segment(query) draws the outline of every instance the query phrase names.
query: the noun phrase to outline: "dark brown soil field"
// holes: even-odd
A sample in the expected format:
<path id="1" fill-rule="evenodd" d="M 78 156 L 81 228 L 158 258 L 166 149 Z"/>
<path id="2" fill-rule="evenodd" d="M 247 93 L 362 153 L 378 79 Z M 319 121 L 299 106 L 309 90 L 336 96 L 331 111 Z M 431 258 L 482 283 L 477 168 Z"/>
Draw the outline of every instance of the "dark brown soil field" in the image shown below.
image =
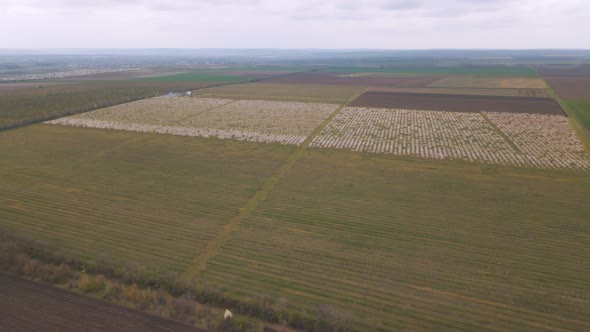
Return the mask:
<path id="1" fill-rule="evenodd" d="M 190 326 L 116 305 L 104 302 L 60 289 L 7 275 L 0 273 L 0 331 L 116 331 L 186 331 L 199 332 L 199 330 Z"/>
<path id="2" fill-rule="evenodd" d="M 552 67 L 538 69 L 539 74 L 544 77 L 549 76 L 572 77 L 586 77 L 590 78 L 590 65 L 583 65 L 581 66 L 574 66 L 562 68 L 550 68 Z"/>
<path id="3" fill-rule="evenodd" d="M 375 77 L 355 76 L 339 73 L 329 73 L 308 72 L 300 74 L 266 80 L 266 82 L 273 83 L 306 84 L 322 84 L 333 85 L 356 86 L 372 86 L 395 87 L 413 88 L 424 87 L 436 81 L 441 79 L 441 77 L 436 76 L 411 76 L 389 77 Z"/>
<path id="4" fill-rule="evenodd" d="M 400 93 L 373 91 L 367 91 L 350 103 L 349 106 L 356 107 L 387 108 L 393 108 L 423 110 L 435 110 L 457 112 L 478 112 L 482 111 L 493 112 L 525 113 L 536 114 L 548 114 L 565 115 L 559 105 L 552 98 L 522 97 L 486 96 L 464 95 L 427 94 L 405 93 Z"/>
<path id="5" fill-rule="evenodd" d="M 583 77 L 549 76 L 544 78 L 549 84 L 561 98 L 565 99 L 582 100 L 590 100 L 590 77 Z"/>
<path id="6" fill-rule="evenodd" d="M 387 87 L 370 87 L 367 91 L 377 91 L 388 92 L 405 93 L 438 94 L 474 95 L 489 96 L 536 97 L 543 97 L 547 98 L 551 96 L 545 89 L 530 89 L 502 88 L 501 89 L 495 88 L 433 88 L 429 87 L 425 88 L 409 88 Z"/>

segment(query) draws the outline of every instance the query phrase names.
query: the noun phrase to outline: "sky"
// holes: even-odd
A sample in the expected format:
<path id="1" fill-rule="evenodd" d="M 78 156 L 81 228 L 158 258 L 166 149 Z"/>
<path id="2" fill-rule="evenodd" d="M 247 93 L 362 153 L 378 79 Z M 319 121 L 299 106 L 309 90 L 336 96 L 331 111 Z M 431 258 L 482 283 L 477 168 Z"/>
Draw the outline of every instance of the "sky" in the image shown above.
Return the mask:
<path id="1" fill-rule="evenodd" d="M 0 48 L 245 48 L 408 49 L 462 48 L 483 49 L 570 48 L 590 49 L 590 5 L 589 0 L 175 0 L 0 0 Z"/>

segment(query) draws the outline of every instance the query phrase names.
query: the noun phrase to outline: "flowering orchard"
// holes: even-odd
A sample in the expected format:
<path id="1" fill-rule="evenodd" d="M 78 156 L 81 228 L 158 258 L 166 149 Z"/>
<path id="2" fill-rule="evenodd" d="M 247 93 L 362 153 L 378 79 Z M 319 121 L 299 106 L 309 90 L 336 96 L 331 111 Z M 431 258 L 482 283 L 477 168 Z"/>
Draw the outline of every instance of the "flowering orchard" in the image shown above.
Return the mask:
<path id="1" fill-rule="evenodd" d="M 456 159 L 505 165 L 550 168 L 590 168 L 590 162 L 584 157 L 582 145 L 567 124 L 567 118 L 560 116 L 505 113 L 486 113 L 489 120 L 480 113 L 462 113 L 438 111 L 400 110 L 347 107 L 312 141 L 311 146 L 321 148 L 342 148 L 362 152 L 381 153 L 439 159 Z"/>
<path id="2" fill-rule="evenodd" d="M 314 103 L 246 100 L 235 101 L 226 99 L 176 97 L 159 97 L 116 106 L 51 121 L 47 123 L 99 128 L 170 134 L 189 136 L 214 137 L 266 143 L 277 142 L 285 144 L 301 144 L 313 130 L 338 107 L 337 105 Z"/>

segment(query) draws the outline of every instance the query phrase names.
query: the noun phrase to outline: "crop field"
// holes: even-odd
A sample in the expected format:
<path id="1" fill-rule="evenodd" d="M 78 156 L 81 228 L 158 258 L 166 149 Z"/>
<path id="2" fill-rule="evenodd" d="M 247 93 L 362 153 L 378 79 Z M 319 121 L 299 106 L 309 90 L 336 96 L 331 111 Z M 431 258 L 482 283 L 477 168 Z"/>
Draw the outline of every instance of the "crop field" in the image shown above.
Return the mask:
<path id="1" fill-rule="evenodd" d="M 74 85 L 72 82 L 12 84 L 0 84 L 0 129 L 16 125 L 35 122 L 76 113 L 85 110 L 108 106 L 141 98 L 146 98 L 162 94 L 179 89 L 188 89 L 201 87 L 204 83 L 167 82 L 163 83 L 159 82 L 115 81 L 111 82 L 78 82 Z"/>
<path id="2" fill-rule="evenodd" d="M 302 84 L 328 85 L 351 86 L 365 87 L 372 86 L 381 86 L 404 87 L 410 88 L 417 87 L 424 87 L 442 78 L 437 76 L 414 75 L 391 77 L 371 77 L 359 76 L 343 73 L 310 72 L 300 73 L 300 74 L 268 79 L 266 82 L 273 83 Z"/>
<path id="3" fill-rule="evenodd" d="M 202 89 L 196 92 L 208 96 L 213 96 L 225 98 L 246 99 L 264 99 L 296 101 L 317 101 L 335 103 L 342 103 L 359 91 L 360 87 L 350 86 L 335 86 L 325 85 L 270 83 L 245 83 L 240 84 Z"/>
<path id="4" fill-rule="evenodd" d="M 36 125 L 25 128 L 0 133 L 0 181 L 3 189 L 0 193 L 0 219 L 2 224 L 28 233 L 39 239 L 54 241 L 90 261 L 103 252 L 124 260 L 135 261 L 145 266 L 164 270 L 183 271 L 211 237 L 216 235 L 228 219 L 234 216 L 245 203 L 280 166 L 295 147 L 165 135 L 159 135 L 48 125 Z"/>
<path id="5" fill-rule="evenodd" d="M 175 97 L 158 97 L 59 119 L 47 123 L 53 124 L 147 132 L 192 136 L 211 137 L 269 143 L 276 142 L 287 144 L 300 144 L 326 118 L 337 109 L 337 105 L 330 104 L 272 101 L 214 99 L 210 98 Z"/>
<path id="6" fill-rule="evenodd" d="M 384 73 L 395 74 L 422 75 L 447 76 L 463 76 L 467 75 L 472 76 L 494 76 L 506 77 L 510 76 L 523 77 L 537 77 L 537 73 L 533 69 L 526 67 L 508 67 L 498 66 L 496 67 L 428 67 L 420 68 L 416 67 L 369 68 L 364 68 L 360 67 L 354 68 L 343 68 L 323 69 L 322 72 L 332 72 L 350 74 Z"/>
<path id="7" fill-rule="evenodd" d="M 17 331 L 96 331 L 111 331 L 116 332 L 133 331 L 200 332 L 193 327 L 124 307 L 108 303 L 64 290 L 34 282 L 6 275 L 0 273 L 0 296 L 2 300 L 0 307 L 1 317 L 0 331 L 12 332 Z"/>
<path id="8" fill-rule="evenodd" d="M 567 117 L 552 115 L 501 113 L 463 113 L 436 111 L 377 109 L 349 107 L 340 112 L 311 143 L 311 147 L 324 148 L 342 148 L 360 152 L 380 153 L 438 159 L 457 159 L 505 165 L 532 167 L 590 169 L 590 161 L 584 157 L 584 148 L 569 125 Z"/>
<path id="9" fill-rule="evenodd" d="M 551 95 L 544 89 L 527 89 L 505 88 L 501 89 L 487 88 L 434 88 L 430 87 L 424 88 L 406 88 L 384 87 L 370 87 L 367 91 L 376 91 L 398 93 L 438 94 L 465 95 L 499 96 L 512 97 L 538 97 L 547 98 Z"/>
<path id="10" fill-rule="evenodd" d="M 590 101 L 565 101 L 569 108 L 580 121 L 589 133 L 590 131 Z"/>
<path id="11" fill-rule="evenodd" d="M 429 85 L 429 87 L 463 88 L 497 88 L 534 89 L 545 89 L 546 87 L 544 80 L 540 78 L 518 78 L 510 77 L 506 78 L 500 77 L 475 77 L 470 76 L 466 77 L 446 77 Z"/>
<path id="12" fill-rule="evenodd" d="M 243 76 L 245 75 L 229 75 L 225 74 L 206 71 L 196 71 L 198 72 L 193 72 L 176 74 L 164 76 L 152 77 L 143 79 L 144 81 L 157 82 L 213 82 L 217 83 L 238 82 L 246 81 L 256 77 Z M 272 75 L 266 75 L 271 77 Z M 255 76 L 260 77 L 259 75 Z"/>
<path id="13" fill-rule="evenodd" d="M 424 110 L 436 110 L 454 112 L 478 112 L 483 111 L 494 112 L 545 114 L 564 115 L 563 111 L 557 102 L 553 98 L 513 97 L 485 96 L 463 95 L 424 94 L 406 93 L 398 93 L 375 91 L 369 91 L 364 93 L 347 105 L 354 107 L 381 108 L 409 109 Z"/>
<path id="14" fill-rule="evenodd" d="M 590 77 L 559 77 L 549 76 L 545 78 L 548 83 L 555 91 L 559 96 L 564 99 L 579 100 L 585 100 L 590 101 Z"/>
<path id="15" fill-rule="evenodd" d="M 263 293 L 284 300 L 292 311 L 305 310 L 313 313 L 321 304 L 363 331 L 376 326 L 385 331 L 403 330 L 554 331 L 579 331 L 590 329 L 588 302 L 590 298 L 590 284 L 585 267 L 590 245 L 582 235 L 590 209 L 586 199 L 590 193 L 590 176 L 578 174 L 556 176 L 540 171 L 506 168 L 496 172 L 480 166 L 449 163 L 436 166 L 425 160 L 406 161 L 379 155 L 354 154 L 341 150 L 314 150 L 306 151 L 294 168 L 284 176 L 257 210 L 245 220 L 199 277 L 216 284 L 234 297 L 249 299 Z"/>

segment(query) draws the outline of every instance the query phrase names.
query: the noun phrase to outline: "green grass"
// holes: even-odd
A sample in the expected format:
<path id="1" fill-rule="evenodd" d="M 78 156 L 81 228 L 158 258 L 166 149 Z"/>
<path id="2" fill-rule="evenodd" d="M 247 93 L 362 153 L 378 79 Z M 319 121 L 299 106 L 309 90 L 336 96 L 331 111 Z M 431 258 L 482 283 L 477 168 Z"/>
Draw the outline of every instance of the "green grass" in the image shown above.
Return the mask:
<path id="1" fill-rule="evenodd" d="M 565 100 L 565 102 L 571 111 L 576 116 L 587 131 L 590 132 L 590 101 L 581 101 Z"/>
<path id="2" fill-rule="evenodd" d="M 37 125 L 0 133 L 0 184 L 0 223 L 30 234 L 36 238 L 53 241 L 89 261 L 103 251 L 121 260 L 132 260 L 148 267 L 182 272 L 226 223 L 282 164 L 295 148 L 288 146 L 238 142 L 167 135 L 147 134 L 47 125 Z"/>
<path id="3" fill-rule="evenodd" d="M 445 75 L 455 75 L 498 76 L 536 77 L 537 73 L 533 69 L 526 67 L 452 67 L 429 67 L 427 68 L 336 68 L 324 69 L 323 71 L 350 73 L 388 73 L 411 74 Z"/>
<path id="4" fill-rule="evenodd" d="M 274 298 L 286 298 L 292 311 L 302 309 L 313 315 L 320 305 L 330 304 L 344 312 L 351 312 L 358 318 L 360 330 L 367 330 L 370 320 L 377 320 L 384 330 L 470 330 L 486 331 L 513 330 L 587 330 L 590 326 L 590 310 L 587 302 L 590 295 L 590 281 L 583 266 L 590 252 L 590 243 L 586 235 L 590 206 L 587 201 L 590 190 L 590 174 L 544 172 L 446 162 L 413 161 L 335 151 L 310 150 L 279 181 L 266 199 L 240 226 L 221 249 L 220 255 L 210 260 L 200 278 L 214 283 L 235 298 L 249 299 L 260 294 L 270 294 Z"/>

